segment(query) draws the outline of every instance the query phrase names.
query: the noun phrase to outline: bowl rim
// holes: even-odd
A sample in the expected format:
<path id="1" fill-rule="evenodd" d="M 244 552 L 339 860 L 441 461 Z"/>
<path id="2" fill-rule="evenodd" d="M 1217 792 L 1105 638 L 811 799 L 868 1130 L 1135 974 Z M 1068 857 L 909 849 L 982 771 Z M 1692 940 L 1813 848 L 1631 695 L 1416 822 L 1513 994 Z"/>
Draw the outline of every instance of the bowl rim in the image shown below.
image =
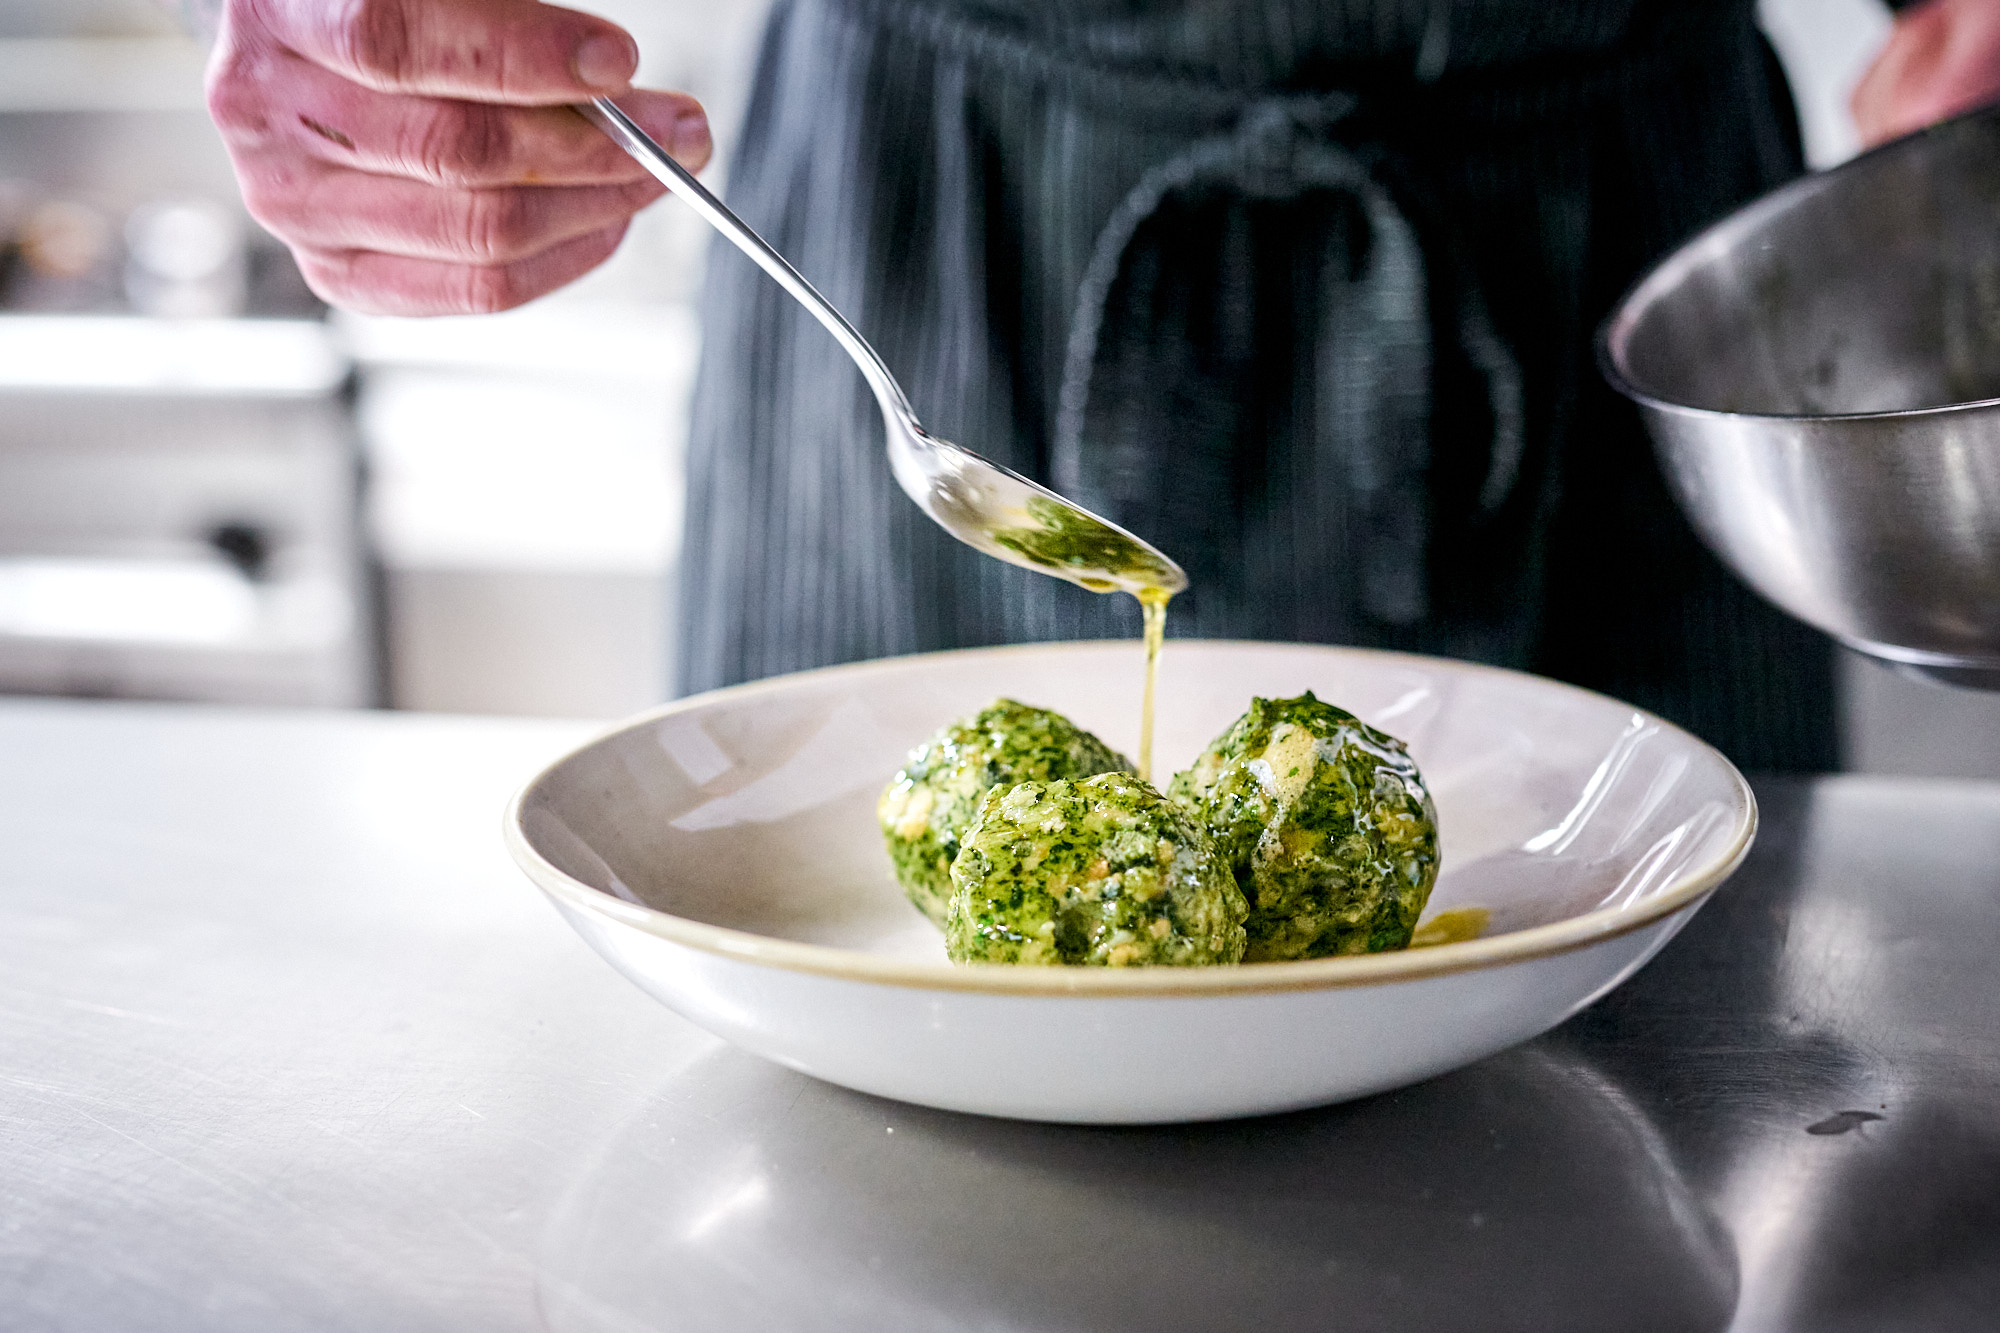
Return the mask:
<path id="1" fill-rule="evenodd" d="M 1720 409 L 1666 399 L 1643 388 L 1620 366 L 1619 354 L 1643 310 L 1650 307 L 1671 272 L 1687 266 L 1703 252 L 1827 189 L 1846 176 L 1860 174 L 1904 154 L 1926 139 L 1956 133 L 1970 122 L 2000 119 L 2000 103 L 1983 106 L 1893 139 L 1828 168 L 1812 171 L 1778 186 L 1708 224 L 1645 269 L 1627 287 L 1598 326 L 1593 342 L 1599 371 L 1614 390 L 1643 407 L 1670 414 L 1697 418 L 1799 423 L 1885 421 L 1971 413 L 2000 407 L 2000 397 L 1879 411 L 1799 414 Z"/>
<path id="2" fill-rule="evenodd" d="M 1376 954 L 1210 967 L 1032 967 L 918 961 L 768 936 L 700 921 L 620 898 L 572 877 L 541 855 L 528 838 L 523 817 L 527 804 L 556 769 L 605 740 L 723 699 L 740 699 L 787 688 L 801 679 L 859 677 L 932 659 L 1041 654 L 1129 643 L 1125 640 L 1075 640 L 949 650 L 880 658 L 790 673 L 691 695 L 622 719 L 575 744 L 537 771 L 506 804 L 502 833 L 508 853 L 529 879 L 558 903 L 724 959 L 861 982 L 924 990 L 1035 996 L 1158 997 L 1327 990 L 1394 983 L 1503 966 L 1578 950 L 1628 934 L 1697 904 L 1740 867 L 1758 831 L 1760 814 L 1754 793 L 1741 771 L 1714 747 L 1673 723 L 1608 695 L 1526 672 L 1433 656 L 1359 647 L 1241 640 L 1180 640 L 1181 646 L 1280 648 L 1417 663 L 1429 669 L 1507 676 L 1627 709 L 1712 755 L 1733 781 L 1735 834 L 1722 851 L 1665 888 L 1641 900 L 1487 938 Z"/>

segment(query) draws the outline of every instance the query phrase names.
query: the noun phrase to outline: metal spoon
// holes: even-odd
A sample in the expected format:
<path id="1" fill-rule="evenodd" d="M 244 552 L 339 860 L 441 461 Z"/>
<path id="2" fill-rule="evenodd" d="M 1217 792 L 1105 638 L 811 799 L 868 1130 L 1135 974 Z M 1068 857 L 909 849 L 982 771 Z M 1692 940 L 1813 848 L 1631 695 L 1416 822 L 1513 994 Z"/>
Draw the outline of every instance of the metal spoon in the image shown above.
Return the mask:
<path id="1" fill-rule="evenodd" d="M 1185 589 L 1188 578 L 1176 563 L 1146 542 L 1038 484 L 959 445 L 932 436 L 923 429 L 894 377 L 869 343 L 792 265 L 713 195 L 608 98 L 598 98 L 576 108 L 764 270 L 821 322 L 856 363 L 878 401 L 887 427 L 887 450 L 895 477 L 909 498 L 957 539 L 998 559 L 1063 578 L 1097 592 L 1127 591 L 1147 602 Z"/>

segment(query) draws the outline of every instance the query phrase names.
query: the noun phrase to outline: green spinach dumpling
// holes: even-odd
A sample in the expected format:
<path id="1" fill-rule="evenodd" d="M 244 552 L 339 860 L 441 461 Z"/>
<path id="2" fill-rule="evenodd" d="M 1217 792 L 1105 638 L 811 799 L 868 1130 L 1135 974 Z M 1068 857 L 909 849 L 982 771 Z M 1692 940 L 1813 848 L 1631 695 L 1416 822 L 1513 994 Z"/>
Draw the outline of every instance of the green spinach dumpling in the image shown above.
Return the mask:
<path id="1" fill-rule="evenodd" d="M 1403 743 L 1307 693 L 1292 699 L 1253 699 L 1251 708 L 1170 784 L 1170 797 L 1202 820 L 1250 905 L 1244 961 L 1276 961 L 1407 948 L 1436 878 L 1439 859 L 1435 807 Z"/>
<path id="2" fill-rule="evenodd" d="M 956 962 L 1113 966 L 1218 964 L 1238 962 L 1244 947 L 1245 900 L 1199 822 L 1134 775 L 1110 772 L 1080 781 L 1030 782 L 989 793 L 951 868 L 954 891 L 946 934 L 947 953 Z"/>
<path id="3" fill-rule="evenodd" d="M 952 891 L 949 868 L 987 790 L 1029 781 L 1044 782 L 1132 769 L 1128 760 L 1060 714 L 1002 698 L 972 716 L 950 724 L 912 752 L 878 801 L 878 817 L 898 880 L 913 903 L 941 928 L 946 925 Z"/>

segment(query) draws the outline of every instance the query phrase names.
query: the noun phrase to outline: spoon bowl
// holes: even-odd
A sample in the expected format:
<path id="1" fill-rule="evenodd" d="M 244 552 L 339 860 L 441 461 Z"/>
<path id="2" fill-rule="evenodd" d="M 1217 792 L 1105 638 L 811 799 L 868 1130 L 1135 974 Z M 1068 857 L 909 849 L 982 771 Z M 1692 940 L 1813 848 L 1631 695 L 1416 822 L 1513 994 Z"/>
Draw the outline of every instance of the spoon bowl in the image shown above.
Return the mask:
<path id="1" fill-rule="evenodd" d="M 1065 579 L 1096 592 L 1175 594 L 1187 587 L 1187 576 L 1173 560 L 1137 536 L 1000 464 L 924 430 L 896 379 L 867 339 L 777 251 L 729 209 L 610 99 L 598 98 L 576 109 L 796 298 L 831 333 L 858 366 L 882 410 L 893 474 L 903 490 L 924 512 L 958 540 L 1003 561 Z"/>

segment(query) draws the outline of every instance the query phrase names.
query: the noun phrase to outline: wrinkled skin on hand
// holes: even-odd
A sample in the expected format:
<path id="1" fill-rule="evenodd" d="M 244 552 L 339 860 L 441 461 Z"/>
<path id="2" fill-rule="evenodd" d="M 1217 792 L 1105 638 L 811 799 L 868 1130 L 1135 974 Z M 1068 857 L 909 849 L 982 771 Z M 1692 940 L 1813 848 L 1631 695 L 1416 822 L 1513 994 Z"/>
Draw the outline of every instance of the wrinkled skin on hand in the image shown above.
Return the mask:
<path id="1" fill-rule="evenodd" d="M 897 877 L 911 901 L 942 929 L 946 925 L 953 893 L 949 868 L 989 789 L 1030 781 L 1045 782 L 1132 769 L 1128 760 L 1060 714 L 1002 698 L 975 714 L 948 725 L 912 752 L 878 800 L 878 818 Z"/>
<path id="2" fill-rule="evenodd" d="M 1850 104 L 1865 145 L 1873 146 L 2000 98 L 2000 5 L 1991 0 L 1925 0 L 1900 11 L 1890 38 L 1854 89 Z"/>
<path id="3" fill-rule="evenodd" d="M 1435 807 L 1403 743 L 1307 693 L 1294 699 L 1253 699 L 1250 710 L 1213 742 L 1192 767 L 1174 777 L 1168 794 L 1203 822 L 1250 905 L 1245 962 L 1290 960 L 1406 948 L 1434 884 L 1439 864 Z"/>
<path id="4" fill-rule="evenodd" d="M 664 189 L 568 106 L 597 94 L 613 95 L 686 165 L 697 170 L 710 156 L 709 131 L 700 105 L 686 95 L 631 90 L 638 52 L 630 36 L 606 20 L 530 0 L 228 0 L 208 73 L 208 99 L 252 216 L 290 246 L 309 285 L 328 302 L 358 311 L 410 315 L 490 312 L 517 306 L 572 281 L 611 256 L 636 211 L 657 199 Z"/>
<path id="5" fill-rule="evenodd" d="M 1234 963 L 1243 955 L 1247 909 L 1241 893 L 1198 820 L 1130 773 L 1109 773 L 1079 781 L 1029 782 L 989 792 L 950 869 L 954 890 L 946 933 L 947 954 L 954 962 L 1086 966 L 1192 966 Z"/>

